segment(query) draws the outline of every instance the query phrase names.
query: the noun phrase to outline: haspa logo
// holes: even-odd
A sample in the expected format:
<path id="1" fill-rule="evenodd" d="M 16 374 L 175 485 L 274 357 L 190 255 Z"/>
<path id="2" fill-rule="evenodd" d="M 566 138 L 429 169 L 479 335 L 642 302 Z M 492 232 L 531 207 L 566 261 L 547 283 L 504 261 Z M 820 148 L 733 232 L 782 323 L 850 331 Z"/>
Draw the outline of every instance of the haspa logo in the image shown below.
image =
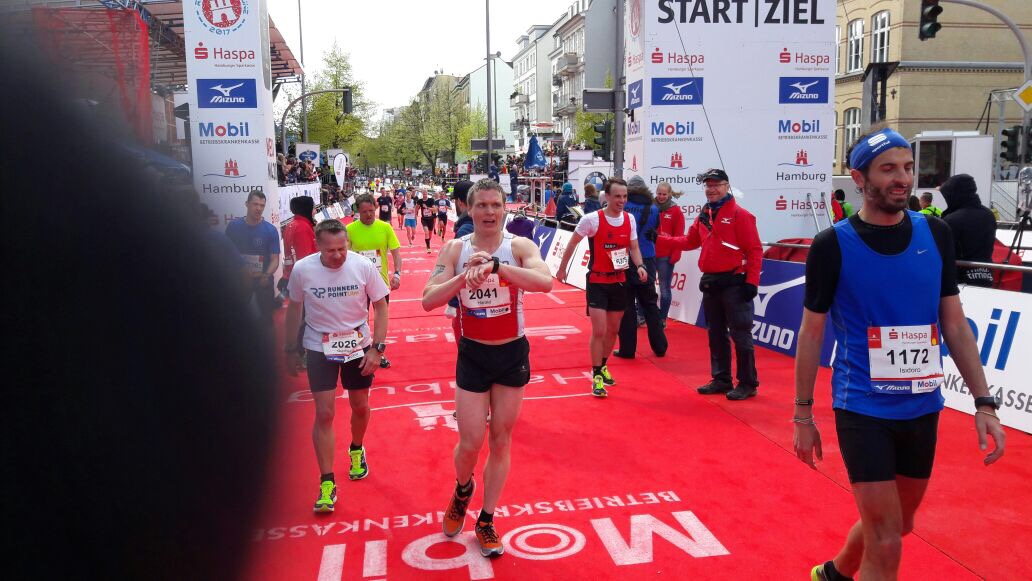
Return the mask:
<path id="1" fill-rule="evenodd" d="M 665 62 L 668 64 L 676 64 L 693 66 L 698 65 L 704 65 L 704 55 L 700 54 L 687 54 L 672 52 L 664 54 L 658 47 L 650 54 L 650 59 L 653 64 L 662 64 Z"/>
<path id="2" fill-rule="evenodd" d="M 671 155 L 669 165 L 665 165 L 652 166 L 652 169 L 684 170 L 689 168 L 684 167 L 683 156 L 680 152 L 676 152 Z"/>
<path id="3" fill-rule="evenodd" d="M 205 46 L 203 42 L 199 42 L 194 50 L 194 56 L 196 60 L 204 60 L 213 59 L 215 67 L 235 66 L 239 63 L 252 62 L 256 60 L 256 53 L 252 50 L 231 50 L 215 47 L 210 49 Z"/>
<path id="4" fill-rule="evenodd" d="M 628 101 L 627 108 L 632 110 L 641 107 L 643 104 L 643 80 L 638 80 L 628 85 L 627 98 Z"/>
<path id="5" fill-rule="evenodd" d="M 657 77 L 652 79 L 651 104 L 656 105 L 701 105 L 703 101 L 703 77 Z"/>
<path id="6" fill-rule="evenodd" d="M 198 19 L 210 33 L 221 35 L 227 35 L 241 28 L 246 21 L 249 10 L 247 0 L 199 0 L 196 5 Z"/>
<path id="7" fill-rule="evenodd" d="M 240 174 L 239 170 L 238 161 L 231 159 L 227 159 L 224 164 L 223 173 L 213 173 L 203 174 L 207 177 L 223 177 L 233 179 L 245 178 L 248 176 Z"/>
<path id="8" fill-rule="evenodd" d="M 641 20 L 641 0 L 631 0 L 630 18 L 629 19 L 630 26 L 629 26 L 632 37 L 636 37 L 640 34 Z"/>
<path id="9" fill-rule="evenodd" d="M 775 209 L 778 211 L 782 211 L 787 210 L 788 204 L 783 195 L 779 195 L 778 199 L 775 202 Z"/>
<path id="10" fill-rule="evenodd" d="M 779 104 L 809 104 L 828 103 L 828 77 L 781 77 L 779 81 Z"/>
<path id="11" fill-rule="evenodd" d="M 257 108 L 256 79 L 197 79 L 198 104 L 199 108 Z"/>
<path id="12" fill-rule="evenodd" d="M 783 48 L 778 57 L 778 62 L 782 64 L 792 64 L 823 68 L 830 66 L 831 58 L 829 55 L 821 54 L 814 54 L 799 52 L 791 53 L 787 48 Z"/>
<path id="13" fill-rule="evenodd" d="M 808 215 L 815 211 L 827 211 L 827 207 L 825 202 L 820 200 L 814 201 L 810 199 L 802 200 L 786 200 L 783 194 L 779 196 L 775 203 L 775 209 L 778 211 L 790 210 L 794 212 L 804 212 Z"/>

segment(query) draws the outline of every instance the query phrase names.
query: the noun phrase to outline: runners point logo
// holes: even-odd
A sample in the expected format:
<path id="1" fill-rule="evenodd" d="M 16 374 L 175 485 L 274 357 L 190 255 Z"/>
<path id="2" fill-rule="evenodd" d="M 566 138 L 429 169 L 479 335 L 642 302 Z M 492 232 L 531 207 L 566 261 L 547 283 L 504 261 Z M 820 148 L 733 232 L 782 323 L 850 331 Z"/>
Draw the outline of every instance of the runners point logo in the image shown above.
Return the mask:
<path id="1" fill-rule="evenodd" d="M 663 169 L 683 171 L 689 168 L 684 166 L 683 159 L 683 155 L 679 152 L 674 152 L 670 158 L 669 165 L 662 165 L 652 166 L 652 169 Z"/>
<path id="2" fill-rule="evenodd" d="M 245 108 L 252 109 L 257 107 L 256 79 L 197 79 L 198 107 L 203 108 Z"/>
<path id="3" fill-rule="evenodd" d="M 628 85 L 627 96 L 627 108 L 632 110 L 641 107 L 643 104 L 643 80 L 638 80 Z"/>
<path id="4" fill-rule="evenodd" d="M 781 77 L 779 81 L 779 104 L 828 104 L 828 77 Z"/>
<path id="5" fill-rule="evenodd" d="M 246 21 L 249 13 L 248 0 L 195 0 L 196 12 L 199 21 L 209 32 L 219 35 L 226 35 L 240 29 Z"/>
<path id="6" fill-rule="evenodd" d="M 651 92 L 651 104 L 656 105 L 703 105 L 703 91 L 704 79 L 700 77 L 657 77 L 652 79 Z"/>

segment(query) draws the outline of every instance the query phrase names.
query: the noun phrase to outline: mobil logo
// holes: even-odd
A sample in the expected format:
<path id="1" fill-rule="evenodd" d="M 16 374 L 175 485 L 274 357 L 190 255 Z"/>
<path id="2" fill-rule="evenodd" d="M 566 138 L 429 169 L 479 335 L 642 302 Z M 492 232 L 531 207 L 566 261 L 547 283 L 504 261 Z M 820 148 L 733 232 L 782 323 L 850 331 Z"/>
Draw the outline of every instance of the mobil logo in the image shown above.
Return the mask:
<path id="1" fill-rule="evenodd" d="M 222 124 L 209 123 L 202 122 L 197 125 L 200 137 L 249 137 L 249 124 L 246 122 L 229 122 Z"/>
<path id="2" fill-rule="evenodd" d="M 200 23 L 211 33 L 221 35 L 228 35 L 240 29 L 246 21 L 249 14 L 248 0 L 195 0 L 195 13 Z"/>
<path id="3" fill-rule="evenodd" d="M 643 104 L 643 80 L 639 80 L 629 84 L 627 91 L 627 109 L 635 109 L 641 107 Z"/>
<path id="4" fill-rule="evenodd" d="M 651 84 L 651 104 L 656 105 L 703 105 L 704 83 L 703 77 L 696 76 L 694 77 L 653 77 Z"/>
<path id="5" fill-rule="evenodd" d="M 681 121 L 670 122 L 662 121 L 650 122 L 650 130 L 652 136 L 689 136 L 695 134 L 695 122 L 691 121 L 679 122 Z"/>
<path id="6" fill-rule="evenodd" d="M 627 136 L 633 136 L 640 135 L 641 131 L 641 121 L 629 121 L 628 123 Z"/>
<path id="7" fill-rule="evenodd" d="M 1006 369 L 1022 314 L 1021 310 L 1007 310 L 1003 308 L 993 308 L 990 313 L 988 319 L 980 318 L 967 318 L 968 323 L 972 330 L 979 347 L 979 353 L 983 366 L 1002 371 Z M 943 356 L 951 356 L 945 342 L 940 342 Z"/>
<path id="8" fill-rule="evenodd" d="M 779 104 L 827 104 L 829 100 L 828 77 L 779 77 Z"/>
<path id="9" fill-rule="evenodd" d="M 257 108 L 257 102 L 256 79 L 197 79 L 198 107 L 203 108 Z"/>

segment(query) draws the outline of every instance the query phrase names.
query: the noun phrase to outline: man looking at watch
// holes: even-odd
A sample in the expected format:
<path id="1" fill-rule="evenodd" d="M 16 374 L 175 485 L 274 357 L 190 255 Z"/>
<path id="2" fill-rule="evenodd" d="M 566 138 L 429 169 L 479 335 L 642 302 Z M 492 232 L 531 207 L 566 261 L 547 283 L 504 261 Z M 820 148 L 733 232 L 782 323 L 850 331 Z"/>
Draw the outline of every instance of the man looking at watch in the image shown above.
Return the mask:
<path id="1" fill-rule="evenodd" d="M 602 210 L 582 216 L 565 250 L 557 274 L 560 281 L 565 282 L 568 275 L 568 263 L 581 238 L 588 238 L 589 260 L 586 287 L 588 312 L 592 327 L 592 334 L 589 342 L 592 370 L 592 395 L 601 398 L 609 396 L 606 388 L 616 384 L 607 367 L 608 355 L 613 349 L 627 302 L 625 272 L 632 267 L 639 281 L 643 283 L 649 278 L 638 245 L 636 224 L 632 216 L 624 211 L 628 196 L 627 182 L 620 178 L 611 178 L 606 184 L 607 206 Z"/>
<path id="2" fill-rule="evenodd" d="M 397 290 L 401 285 L 402 262 L 399 242 L 389 220 L 376 219 L 377 203 L 369 193 L 357 196 L 355 202 L 359 217 L 359 221 L 354 221 L 347 225 L 347 235 L 351 249 L 370 260 L 380 273 L 385 283 L 389 285 L 391 291 Z M 387 258 L 389 252 L 393 262 L 393 273 L 388 278 Z M 391 365 L 387 358 L 383 357 L 380 362 L 381 368 L 389 368 Z M 389 295 L 385 298 L 389 303 Z"/>
<path id="3" fill-rule="evenodd" d="M 320 493 L 314 507 L 315 512 L 332 512 L 337 497 L 333 468 L 335 397 L 338 378 L 347 392 L 351 410 L 350 480 L 364 479 L 369 473 L 363 441 L 370 417 L 369 390 L 384 350 L 388 317 L 387 296 L 389 292 L 382 275 L 371 262 L 359 254 L 348 250 L 347 230 L 339 220 L 331 219 L 319 223 L 315 229 L 318 252 L 295 263 L 288 287 L 290 302 L 286 316 L 285 335 L 288 341 L 284 348 L 288 373 L 295 375 L 299 363 L 298 346 L 293 343 L 300 325 L 302 304 L 305 309 L 305 328 L 303 343 L 307 356 L 307 373 L 316 411 L 313 429 L 313 441 L 320 472 Z M 373 332 L 368 326 L 368 310 L 371 301 L 375 314 Z"/>
<path id="4" fill-rule="evenodd" d="M 847 154 L 853 180 L 863 193 L 864 203 L 859 213 L 816 235 L 807 258 L 805 305 L 796 354 L 795 451 L 799 459 L 813 468 L 822 457 L 821 439 L 812 415 L 814 388 L 826 321 L 830 313 L 838 345 L 832 373 L 832 395 L 838 441 L 860 515 L 836 558 L 812 569 L 811 578 L 816 581 L 834 581 L 858 576 L 863 579 L 897 579 L 903 537 L 913 530 L 915 513 L 927 488 L 934 460 L 939 412 L 943 407 L 940 332 L 968 389 L 975 397 L 976 413 L 974 418 L 980 449 L 987 450 L 987 434 L 993 438 L 996 448 L 983 459 L 987 466 L 1003 456 L 1005 435 L 996 416 L 997 403 L 990 397 L 976 344 L 959 299 L 955 276 L 954 248 L 949 227 L 937 218 L 906 210 L 914 176 L 914 158 L 908 140 L 890 128 L 863 135 Z"/>
<path id="5" fill-rule="evenodd" d="M 530 381 L 529 346 L 523 327 L 523 292 L 550 292 L 553 279 L 533 241 L 505 232 L 505 196 L 498 182 L 484 178 L 473 185 L 468 194 L 469 213 L 475 225 L 473 233 L 447 242 L 442 249 L 432 274 L 423 292 L 422 306 L 427 311 L 443 306 L 454 296 L 459 295 L 458 319 L 461 331 L 456 364 L 456 415 L 460 440 L 454 450 L 456 485 L 444 517 L 443 528 L 447 537 L 461 533 L 475 486 L 473 475 L 484 439 L 488 435 L 490 452 L 484 470 L 483 508 L 476 522 L 475 531 L 483 557 L 498 556 L 505 551 L 493 524 L 493 515 L 509 472 L 512 432 L 519 415 L 526 384 Z M 490 428 L 484 420 L 490 414 Z"/>

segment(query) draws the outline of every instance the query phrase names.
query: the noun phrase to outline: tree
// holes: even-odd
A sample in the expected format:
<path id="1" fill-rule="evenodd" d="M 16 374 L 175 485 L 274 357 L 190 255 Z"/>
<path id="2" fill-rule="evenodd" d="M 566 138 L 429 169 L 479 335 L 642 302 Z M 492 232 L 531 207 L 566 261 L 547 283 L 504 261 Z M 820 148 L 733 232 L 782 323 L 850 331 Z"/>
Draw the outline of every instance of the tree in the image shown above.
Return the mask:
<path id="1" fill-rule="evenodd" d="M 478 103 L 476 108 L 468 114 L 468 119 L 460 131 L 459 138 L 459 153 L 466 159 L 473 157 L 474 153 L 471 148 L 471 139 L 485 139 L 487 135 L 487 127 L 486 112 L 482 105 Z"/>
<path id="2" fill-rule="evenodd" d="M 432 123 L 436 126 L 447 161 L 454 163 L 462 145 L 460 135 L 464 127 L 468 124 L 470 116 L 469 106 L 463 99 L 461 94 L 446 85 L 437 85 L 432 94 L 431 111 Z"/>
<path id="3" fill-rule="evenodd" d="M 362 135 L 375 108 L 373 103 L 364 98 L 364 84 L 354 78 L 348 54 L 344 52 L 335 44 L 324 54 L 321 70 L 309 78 L 306 88 L 309 92 L 332 89 L 352 88 L 353 113 L 347 115 L 343 113 L 343 94 L 320 94 L 307 100 L 308 114 L 309 141 L 320 144 L 325 148 L 351 148 L 353 143 Z M 287 130 L 300 138 L 303 126 L 302 109 L 299 102 L 287 116 Z M 284 92 L 283 106 L 300 96 L 299 88 L 287 87 Z"/>

